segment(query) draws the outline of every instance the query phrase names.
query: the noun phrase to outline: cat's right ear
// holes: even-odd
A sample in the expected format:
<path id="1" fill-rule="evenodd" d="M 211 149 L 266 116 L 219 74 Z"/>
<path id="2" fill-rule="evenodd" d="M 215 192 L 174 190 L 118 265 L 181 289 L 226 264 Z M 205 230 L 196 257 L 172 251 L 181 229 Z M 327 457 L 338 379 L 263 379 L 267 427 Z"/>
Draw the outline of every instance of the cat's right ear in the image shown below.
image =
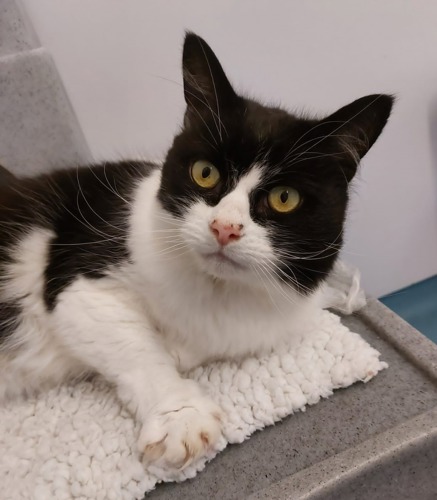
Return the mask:
<path id="1" fill-rule="evenodd" d="M 335 147 L 331 154 L 335 154 L 344 176 L 348 182 L 354 177 L 358 164 L 378 138 L 386 124 L 391 112 L 394 101 L 394 96 L 382 94 L 375 94 L 366 96 L 356 100 L 340 109 L 320 122 L 317 128 L 317 134 L 325 137 L 315 142 L 320 150 L 331 138 L 334 142 Z"/>
<path id="2" fill-rule="evenodd" d="M 197 119 L 204 120 L 208 113 L 215 122 L 220 119 L 221 111 L 232 106 L 237 101 L 237 96 L 225 74 L 220 63 L 212 50 L 206 42 L 200 37 L 192 33 L 188 32 L 185 38 L 183 52 L 183 70 L 184 92 L 185 100 L 187 104 L 187 111 L 185 119 L 189 122 L 193 119 Z"/>

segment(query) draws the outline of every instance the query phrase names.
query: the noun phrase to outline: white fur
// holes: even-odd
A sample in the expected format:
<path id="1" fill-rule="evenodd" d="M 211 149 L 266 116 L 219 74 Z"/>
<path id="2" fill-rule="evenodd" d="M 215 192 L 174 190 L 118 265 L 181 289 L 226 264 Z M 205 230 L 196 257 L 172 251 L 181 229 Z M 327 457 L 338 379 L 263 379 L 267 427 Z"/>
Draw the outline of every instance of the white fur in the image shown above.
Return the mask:
<path id="1" fill-rule="evenodd" d="M 158 170 L 137 186 L 132 206 L 128 243 L 132 262 L 109 270 L 106 277 L 99 279 L 77 278 L 60 294 L 54 312 L 47 312 L 43 300 L 44 271 L 52 232 L 38 228 L 23 238 L 14 256 L 14 261 L 4 272 L 8 278 L 1 290 L 1 297 L 20 299 L 24 312 L 7 350 L 0 354 L 0 397 L 62 382 L 67 377 L 79 376 L 87 372 L 97 372 L 116 385 L 119 397 L 144 425 L 138 444 L 148 460 L 161 466 L 179 469 L 216 447 L 220 437 L 221 409 L 205 397 L 193 381 L 182 378 L 178 373 L 211 360 L 236 358 L 267 351 L 287 338 L 297 337 L 311 318 L 319 303 L 319 292 L 304 298 L 275 279 L 272 269 L 275 259 L 266 230 L 251 219 L 249 211 L 249 195 L 261 180 L 262 166 L 256 165 L 216 207 L 210 207 L 200 200 L 194 203 L 182 219 L 174 218 L 161 207 L 156 197 L 161 174 Z M 242 236 L 221 250 L 208 226 L 215 219 L 225 224 L 242 225 Z"/>
<path id="2" fill-rule="evenodd" d="M 40 389 L 48 387 L 78 373 L 81 369 L 76 361 L 72 361 L 67 351 L 63 349 L 60 343 L 62 336 L 52 331 L 43 298 L 44 270 L 47 261 L 48 247 L 49 242 L 53 235 L 49 230 L 35 229 L 24 237 L 14 250 L 12 254 L 13 262 L 3 271 L 4 279 L 0 288 L 0 299 L 17 299 L 25 312 L 20 318 L 18 326 L 6 349 L 0 350 L 0 399 L 7 397 L 28 394 Z"/>

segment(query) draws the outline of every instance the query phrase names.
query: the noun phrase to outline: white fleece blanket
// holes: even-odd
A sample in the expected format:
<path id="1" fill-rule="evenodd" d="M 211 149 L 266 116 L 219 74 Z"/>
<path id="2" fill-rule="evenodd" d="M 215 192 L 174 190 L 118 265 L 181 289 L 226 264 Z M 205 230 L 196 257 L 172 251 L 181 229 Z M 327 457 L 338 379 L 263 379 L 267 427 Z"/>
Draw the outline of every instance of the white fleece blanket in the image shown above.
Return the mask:
<path id="1" fill-rule="evenodd" d="M 118 403 L 113 389 L 102 380 L 96 379 L 56 389 L 30 400 L 10 403 L 0 409 L 0 499 L 5 500 L 32 499 L 36 500 L 63 499 L 101 500 L 139 499 L 158 482 L 166 479 L 164 475 L 157 476 L 144 469 L 136 450 L 136 439 L 139 429 L 131 417 Z M 250 358 L 241 363 L 216 363 L 195 370 L 190 376 L 199 381 L 208 393 L 221 405 L 227 416 L 222 443 L 222 449 L 229 443 L 241 443 L 255 431 L 273 423 L 332 394 L 334 389 L 347 387 L 357 381 L 366 382 L 388 365 L 378 359 L 380 355 L 359 336 L 343 326 L 337 316 L 327 311 L 321 311 L 315 323 L 316 327 L 293 345 L 284 346 L 272 354 L 258 359 Z M 179 479 L 191 478 L 206 465 L 204 461 L 188 469 Z"/>

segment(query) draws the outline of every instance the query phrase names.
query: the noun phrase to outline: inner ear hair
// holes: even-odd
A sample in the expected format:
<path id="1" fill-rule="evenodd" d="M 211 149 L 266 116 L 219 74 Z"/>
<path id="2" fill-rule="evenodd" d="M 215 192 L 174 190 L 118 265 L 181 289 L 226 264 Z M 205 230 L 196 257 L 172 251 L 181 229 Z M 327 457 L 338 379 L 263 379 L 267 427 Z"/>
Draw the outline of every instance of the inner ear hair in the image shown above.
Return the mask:
<path id="1" fill-rule="evenodd" d="M 218 59 L 208 44 L 200 37 L 192 33 L 187 33 L 185 39 L 183 53 L 183 69 L 184 91 L 185 98 L 187 105 L 187 111 L 195 110 L 197 114 L 206 111 L 212 112 L 218 120 L 221 108 L 231 105 L 237 97 Z"/>
<path id="2" fill-rule="evenodd" d="M 360 161 L 370 149 L 381 133 L 386 124 L 391 112 L 394 101 L 394 97 L 389 95 L 381 94 L 376 94 L 363 97 L 343 107 L 322 121 L 326 128 L 327 132 L 327 136 L 337 141 L 339 158 L 343 165 L 345 175 L 349 182 L 353 177 Z"/>

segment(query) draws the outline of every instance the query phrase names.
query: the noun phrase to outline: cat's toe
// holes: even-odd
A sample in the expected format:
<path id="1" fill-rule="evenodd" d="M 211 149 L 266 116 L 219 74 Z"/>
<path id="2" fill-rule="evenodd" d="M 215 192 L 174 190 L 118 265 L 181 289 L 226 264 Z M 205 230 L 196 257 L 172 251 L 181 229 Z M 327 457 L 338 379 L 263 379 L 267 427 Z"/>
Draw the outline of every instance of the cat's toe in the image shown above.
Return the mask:
<path id="1" fill-rule="evenodd" d="M 150 421 L 145 424 L 141 433 L 139 443 L 140 450 L 143 454 L 143 459 L 146 464 L 168 470 L 180 471 L 203 456 L 207 456 L 217 449 L 222 432 L 222 413 L 219 407 L 209 400 L 202 398 L 197 398 L 193 401 L 188 401 L 182 407 L 171 410 L 167 410 L 154 416 Z"/>

